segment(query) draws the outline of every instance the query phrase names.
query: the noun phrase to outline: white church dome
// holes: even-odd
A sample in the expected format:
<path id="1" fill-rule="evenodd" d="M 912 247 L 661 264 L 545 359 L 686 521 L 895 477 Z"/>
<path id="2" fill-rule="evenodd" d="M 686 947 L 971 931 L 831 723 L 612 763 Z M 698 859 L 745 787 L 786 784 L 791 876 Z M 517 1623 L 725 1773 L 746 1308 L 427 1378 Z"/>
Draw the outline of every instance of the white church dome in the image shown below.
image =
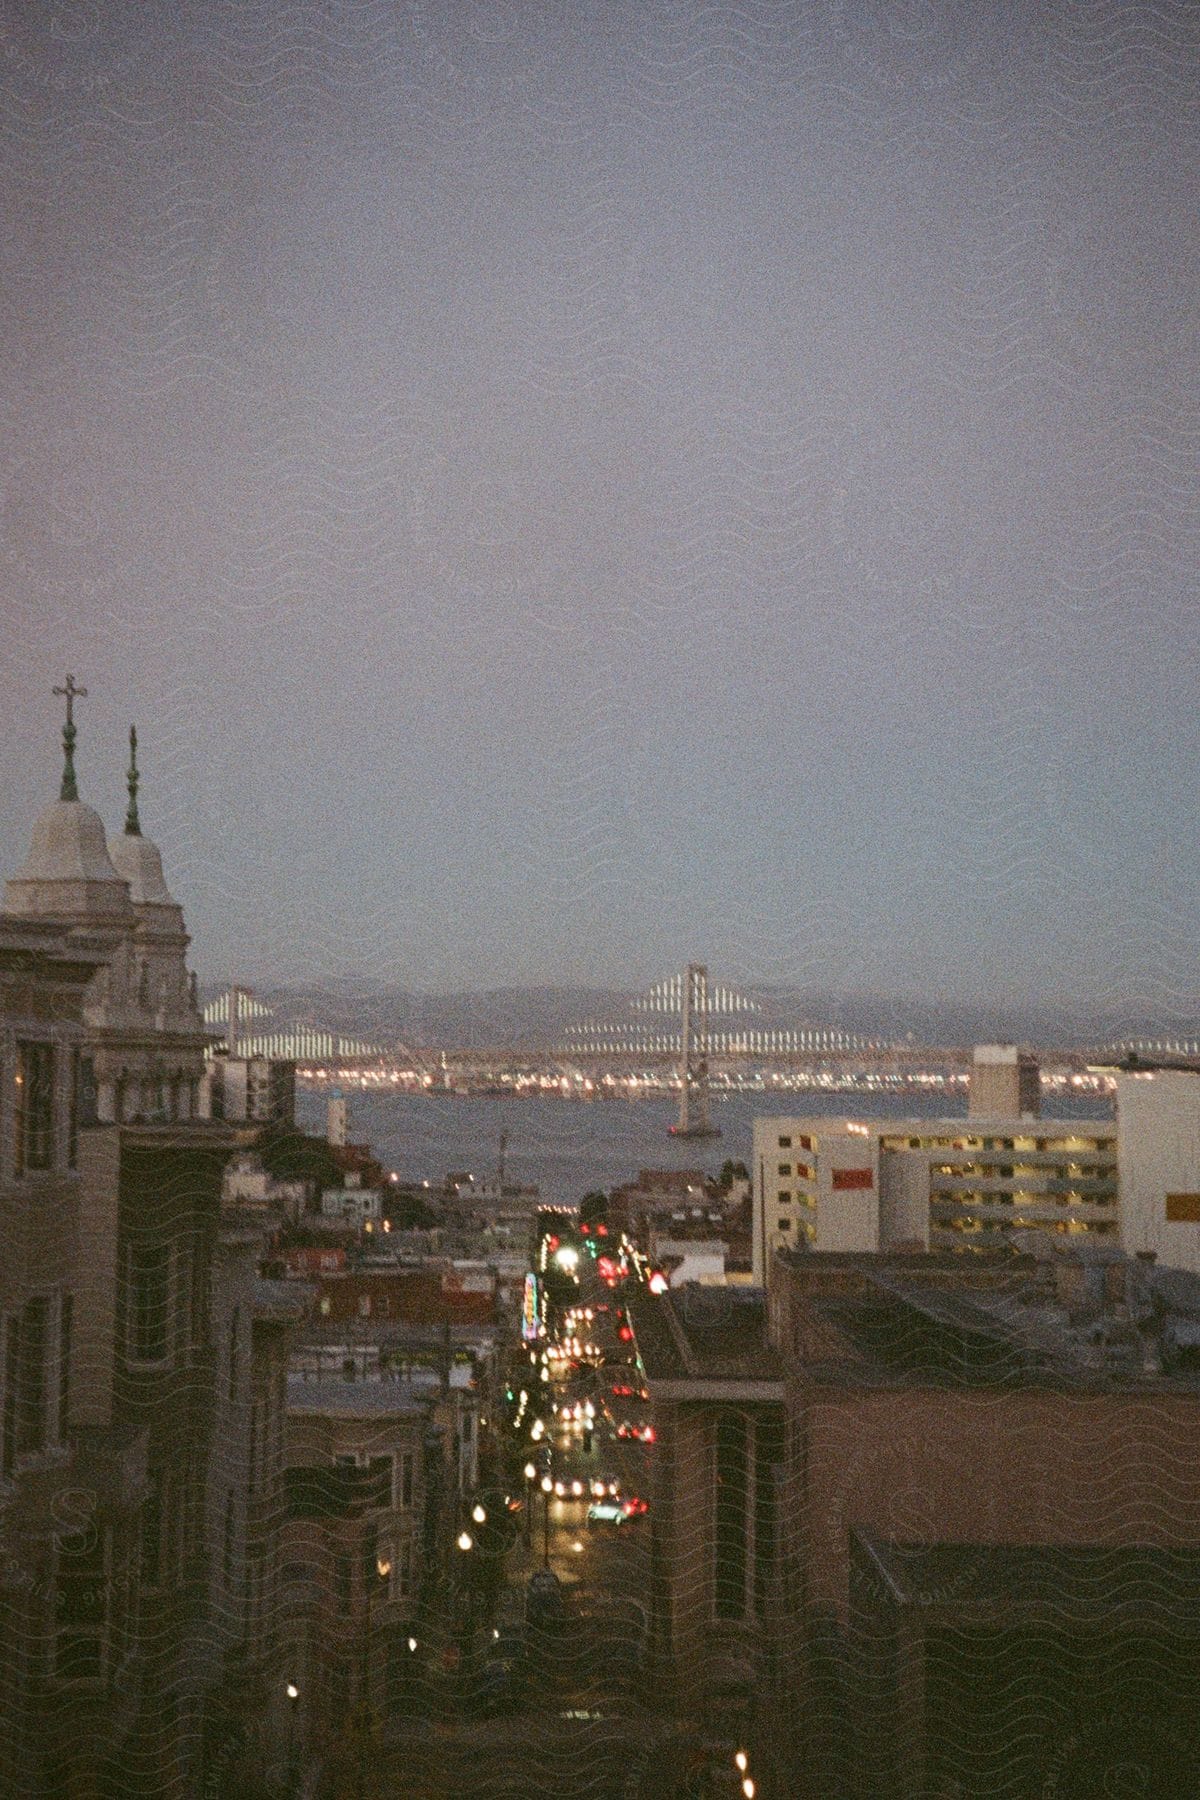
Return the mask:
<path id="1" fill-rule="evenodd" d="M 129 888 L 110 860 L 103 824 L 96 810 L 79 801 L 59 800 L 46 807 L 34 825 L 30 850 L 22 870 L 6 884 L 5 907 L 12 914 L 106 920 L 129 915 Z"/>
<path id="2" fill-rule="evenodd" d="M 176 905 L 165 883 L 160 850 L 150 839 L 128 833 L 108 839 L 108 854 L 118 875 L 128 882 L 131 900 L 136 904 Z"/>
<path id="3" fill-rule="evenodd" d="M 122 881 L 109 855 L 103 823 L 96 810 L 81 802 L 60 800 L 48 806 L 35 822 L 29 854 L 16 879 L 23 882 L 64 880 L 113 883 Z"/>

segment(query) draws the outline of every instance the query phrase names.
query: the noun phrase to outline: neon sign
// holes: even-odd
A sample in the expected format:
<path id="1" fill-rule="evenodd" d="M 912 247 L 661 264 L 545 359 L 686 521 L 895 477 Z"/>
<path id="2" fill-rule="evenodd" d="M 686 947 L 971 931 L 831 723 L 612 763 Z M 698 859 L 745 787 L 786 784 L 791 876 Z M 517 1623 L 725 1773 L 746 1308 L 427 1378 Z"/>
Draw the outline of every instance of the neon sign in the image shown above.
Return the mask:
<path id="1" fill-rule="evenodd" d="M 525 1278 L 522 1307 L 522 1338 L 527 1343 L 535 1341 L 542 1333 L 538 1277 L 532 1272 L 528 1272 Z"/>

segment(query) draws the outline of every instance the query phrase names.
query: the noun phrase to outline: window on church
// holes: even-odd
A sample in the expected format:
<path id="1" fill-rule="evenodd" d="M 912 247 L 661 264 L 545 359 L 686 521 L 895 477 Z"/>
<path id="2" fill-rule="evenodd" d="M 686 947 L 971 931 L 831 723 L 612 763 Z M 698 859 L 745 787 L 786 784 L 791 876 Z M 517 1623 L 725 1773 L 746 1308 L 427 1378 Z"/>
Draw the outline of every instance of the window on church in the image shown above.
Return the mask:
<path id="1" fill-rule="evenodd" d="M 144 1239 L 130 1244 L 127 1249 L 128 1343 L 131 1359 L 143 1362 L 158 1362 L 166 1359 L 169 1345 L 168 1326 L 169 1321 L 170 1273 L 169 1246 L 164 1242 Z"/>
<path id="2" fill-rule="evenodd" d="M 229 1402 L 235 1405 L 238 1399 L 240 1369 L 239 1365 L 240 1343 L 240 1307 L 234 1306 L 230 1317 L 228 1348 L 228 1368 L 227 1389 Z"/>
<path id="3" fill-rule="evenodd" d="M 98 1119 L 98 1091 L 94 1059 L 86 1054 L 79 1055 L 78 1070 L 77 1112 L 79 1125 L 86 1126 L 97 1124 Z"/>
<path id="4" fill-rule="evenodd" d="M 72 1048 L 70 1055 L 70 1080 L 68 1104 L 67 1164 L 69 1169 L 76 1169 L 78 1161 L 78 1133 L 80 1118 L 81 1060 L 78 1048 Z"/>
<path id="5" fill-rule="evenodd" d="M 146 1588 L 153 1589 L 159 1586 L 162 1576 L 163 1503 L 161 1471 L 151 1470 L 148 1480 L 148 1490 L 142 1507 L 141 1524 L 141 1582 Z"/>
<path id="6" fill-rule="evenodd" d="M 0 1454 L 0 1474 L 7 1478 L 13 1471 L 16 1453 L 20 1352 L 20 1318 L 14 1315 L 5 1321 L 4 1340 L 4 1369 L 2 1450 Z"/>
<path id="7" fill-rule="evenodd" d="M 16 1407 L 16 1452 L 18 1456 L 38 1454 L 46 1448 L 47 1439 L 49 1323 L 49 1300 L 37 1296 L 26 1303 L 21 1318 L 16 1359 L 17 1400 Z"/>
<path id="8" fill-rule="evenodd" d="M 738 1619 L 746 1613 L 748 1448 L 745 1416 L 730 1414 L 718 1418 L 715 1448 L 715 1526 L 713 1548 L 714 1609 L 717 1619 Z"/>
<path id="9" fill-rule="evenodd" d="M 73 1311 L 73 1294 L 65 1291 L 60 1297 L 59 1311 L 57 1439 L 60 1444 L 66 1443 L 69 1433 L 69 1420 Z"/>
<path id="10" fill-rule="evenodd" d="M 51 1043 L 23 1041 L 17 1045 L 17 1064 L 15 1076 L 15 1175 L 21 1176 L 28 1172 L 50 1169 L 53 1165 L 53 1098 L 54 1049 Z"/>
<path id="11" fill-rule="evenodd" d="M 108 1578 L 109 1533 L 91 1526 L 85 1531 L 59 1539 L 56 1602 L 55 1676 L 62 1681 L 95 1681 L 103 1678 L 112 1584 Z"/>

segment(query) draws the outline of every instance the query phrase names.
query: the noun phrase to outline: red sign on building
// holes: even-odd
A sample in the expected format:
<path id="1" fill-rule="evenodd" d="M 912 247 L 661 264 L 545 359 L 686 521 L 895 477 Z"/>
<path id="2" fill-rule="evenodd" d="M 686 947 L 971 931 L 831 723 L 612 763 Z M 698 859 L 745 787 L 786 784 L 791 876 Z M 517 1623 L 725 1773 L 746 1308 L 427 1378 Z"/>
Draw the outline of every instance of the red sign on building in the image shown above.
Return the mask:
<path id="1" fill-rule="evenodd" d="M 336 1273 L 344 1271 L 346 1260 L 344 1249 L 338 1246 L 330 1247 L 292 1247 L 285 1252 L 285 1263 L 289 1275 L 300 1277 Z"/>
<path id="2" fill-rule="evenodd" d="M 873 1187 L 873 1170 L 869 1168 L 851 1168 L 833 1169 L 831 1184 L 833 1190 L 869 1189 Z"/>

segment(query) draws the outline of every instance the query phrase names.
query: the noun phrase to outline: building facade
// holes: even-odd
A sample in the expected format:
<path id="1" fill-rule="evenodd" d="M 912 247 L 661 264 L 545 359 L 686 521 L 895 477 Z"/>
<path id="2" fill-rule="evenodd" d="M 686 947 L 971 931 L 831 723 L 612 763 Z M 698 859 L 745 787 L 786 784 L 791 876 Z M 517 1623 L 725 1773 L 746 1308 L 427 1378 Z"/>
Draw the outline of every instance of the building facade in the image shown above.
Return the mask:
<path id="1" fill-rule="evenodd" d="M 0 1622 L 4 1722 L 0 1788 L 31 1797 L 178 1797 L 227 1793 L 233 1751 L 214 1734 L 214 1695 L 230 1683 L 237 1636 L 213 1587 L 212 1518 L 222 1372 L 213 1316 L 221 1301 L 222 1181 L 235 1133 L 199 1115 L 207 1034 L 196 1004 L 182 913 L 165 884 L 159 850 L 141 834 L 134 763 L 124 834 L 107 840 L 99 815 L 78 800 L 73 759 L 75 731 L 68 712 L 61 796 L 38 816 L 25 866 L 7 883 L 0 925 L 0 1058 L 0 1202 L 8 1231 L 0 1291 L 5 1466 L 0 1492 L 12 1600 Z M 234 1528 L 242 1552 L 250 1521 L 240 1500 Z"/>
<path id="2" fill-rule="evenodd" d="M 1040 1119 L 862 1121 L 827 1117 L 756 1118 L 753 1131 L 753 1272 L 756 1283 L 766 1282 L 773 1252 L 806 1244 L 818 1250 L 843 1252 L 906 1249 L 977 1249 L 1007 1242 L 1013 1233 L 1029 1230 L 1116 1243 L 1120 1238 L 1117 1131 L 1111 1122 Z"/>
<path id="3" fill-rule="evenodd" d="M 1116 1073 L 1120 1176 L 1124 1235 L 1130 1250 L 1153 1252 L 1162 1264 L 1200 1272 L 1200 1070 L 1180 1068 L 1122 1069 Z"/>
<path id="4" fill-rule="evenodd" d="M 353 1718 L 380 1717 L 404 1676 L 423 1573 L 430 1565 L 436 1496 L 428 1479 L 433 1402 L 400 1382 L 306 1379 L 294 1376 L 289 1380 L 284 1455 L 287 1504 L 280 1606 L 293 1664 L 291 1678 L 299 1689 L 300 1731 L 308 1748 L 330 1752 L 346 1741 Z"/>
<path id="5" fill-rule="evenodd" d="M 988 1044 L 974 1047 L 969 1089 L 968 1118 L 1036 1118 L 1041 1112 L 1040 1068 L 1036 1057 L 1011 1045 Z"/>
<path id="6" fill-rule="evenodd" d="M 789 1797 L 939 1793 L 903 1782 L 924 1714 L 881 1722 L 882 1738 L 910 1746 L 887 1770 L 862 1767 L 868 1706 L 877 1700 L 881 1677 L 853 1623 L 854 1537 L 867 1534 L 915 1572 L 917 1550 L 943 1550 L 955 1584 L 932 1595 L 916 1583 L 916 1607 L 967 1602 L 980 1547 L 1025 1551 L 1150 1550 L 1200 1557 L 1200 1280 L 1086 1241 L 1077 1249 L 1018 1252 L 780 1253 L 763 1322 L 755 1323 L 751 1295 L 694 1288 L 638 1298 L 629 1307 L 658 1433 L 649 1584 L 652 1641 L 664 1678 L 705 1696 L 739 1660 L 759 1710 L 747 1727 L 758 1764 Z"/>

